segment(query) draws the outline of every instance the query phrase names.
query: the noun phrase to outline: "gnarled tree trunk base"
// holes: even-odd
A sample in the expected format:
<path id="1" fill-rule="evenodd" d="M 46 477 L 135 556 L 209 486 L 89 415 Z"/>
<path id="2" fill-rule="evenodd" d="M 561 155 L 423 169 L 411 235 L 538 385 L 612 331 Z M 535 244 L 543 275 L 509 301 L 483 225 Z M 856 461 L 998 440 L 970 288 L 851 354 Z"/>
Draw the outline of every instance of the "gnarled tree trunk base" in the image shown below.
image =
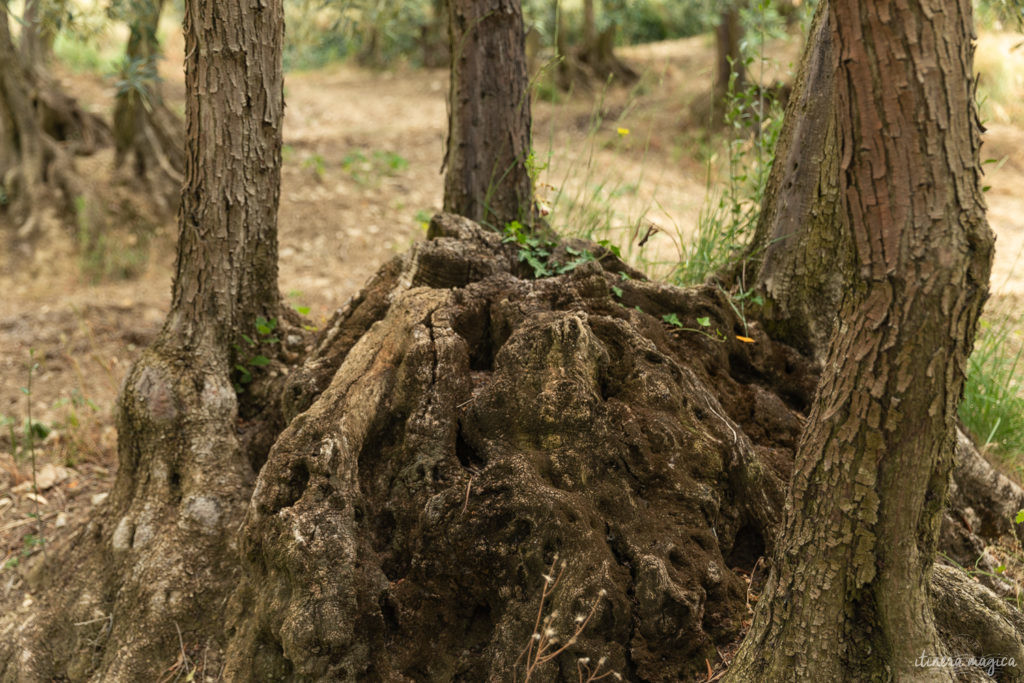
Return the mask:
<path id="1" fill-rule="evenodd" d="M 236 436 L 216 428 L 234 415 L 235 393 L 210 379 L 218 368 L 188 370 L 167 356 L 142 362 L 127 382 L 121 426 L 154 436 L 121 443 L 122 475 L 107 509 L 82 532 L 75 548 L 55 549 L 32 595 L 47 609 L 23 608 L 0 619 L 0 680 L 154 680 L 179 654 L 177 630 L 232 680 L 520 680 L 536 655 L 527 652 L 540 613 L 568 649 L 532 672 L 544 680 L 577 681 L 577 659 L 586 656 L 630 680 L 684 681 L 721 663 L 719 652 L 740 638 L 749 615 L 747 575 L 772 545 L 796 445 L 817 380 L 815 363 L 791 348 L 768 340 L 756 322 L 740 320 L 717 288 L 682 289 L 644 281 L 612 255 L 586 244 L 597 258 L 555 278 L 528 280 L 515 247 L 466 220 L 443 215 L 433 220 L 429 240 L 390 262 L 332 320 L 305 361 L 286 376 L 280 394 L 285 427 L 266 457 L 247 458 Z M 1014 652 L 1020 649 L 1021 616 L 959 570 L 936 568 L 933 590 L 940 626 L 953 648 Z M 1012 526 L 1005 513 L 1024 502 L 1022 491 L 994 474 L 964 442 L 945 537 L 948 554 L 964 559 Z M 170 453 L 138 471 L 140 452 Z M 57 574 L 60 566 L 74 567 L 81 581 Z"/>

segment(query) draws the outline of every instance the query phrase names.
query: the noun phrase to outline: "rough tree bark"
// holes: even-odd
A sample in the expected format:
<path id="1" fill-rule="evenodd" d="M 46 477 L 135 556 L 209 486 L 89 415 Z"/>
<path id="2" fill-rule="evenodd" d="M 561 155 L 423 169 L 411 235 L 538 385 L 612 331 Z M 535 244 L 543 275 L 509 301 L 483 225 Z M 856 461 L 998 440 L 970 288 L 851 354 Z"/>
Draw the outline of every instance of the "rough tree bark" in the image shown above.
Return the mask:
<path id="1" fill-rule="evenodd" d="M 165 105 L 157 71 L 160 49 L 156 34 L 164 0 L 135 0 L 128 5 L 126 20 L 130 31 L 113 118 L 113 131 L 116 151 L 115 166 L 121 169 L 130 158 L 130 175 L 133 180 L 141 181 L 153 196 L 163 203 L 165 212 L 176 210 L 183 180 L 185 151 L 183 142 L 185 135 L 183 122 Z"/>
<path id="2" fill-rule="evenodd" d="M 744 291 L 754 288 L 766 302 L 760 315 L 773 337 L 820 356 L 825 353 L 843 292 L 856 275 L 852 242 L 839 195 L 840 155 L 835 103 L 836 89 L 831 30 L 828 18 L 828 2 L 818 3 L 788 104 L 758 222 L 745 255 L 722 278 L 738 285 Z"/>
<path id="3" fill-rule="evenodd" d="M 49 548 L 50 562 L 25 569 L 30 594 L 15 594 L 0 612 L 0 680 L 156 681 L 164 671 L 237 680 L 508 680 L 522 674 L 546 572 L 562 575 L 544 610 L 564 640 L 572 636 L 575 614 L 594 614 L 563 655 L 537 669 L 534 680 L 579 681 L 578 658 L 608 656 L 601 673 L 613 668 L 627 680 L 688 681 L 721 663 L 718 652 L 737 639 L 749 609 L 742 579 L 775 544 L 793 460 L 818 378 L 814 359 L 768 337 L 756 321 L 742 321 L 718 287 L 682 289 L 647 281 L 605 249 L 576 240 L 553 251 L 554 267 L 589 251 L 594 259 L 556 277 L 533 280 L 515 245 L 459 216 L 437 215 L 424 242 L 391 261 L 325 326 L 307 357 L 282 380 L 236 396 L 228 380 L 234 337 L 255 315 L 274 316 L 272 215 L 277 170 L 248 169 L 256 185 L 241 181 L 246 163 L 279 145 L 280 75 L 268 61 L 279 45 L 280 4 L 202 3 L 188 5 L 190 147 L 173 309 L 162 336 L 127 378 L 119 420 L 121 469 L 110 503 L 66 547 Z M 1003 652 L 1024 662 L 1023 620 L 962 572 L 938 568 L 931 579 L 937 628 L 967 652 Z M 959 559 L 1008 529 L 1005 511 L 1024 507 L 1024 493 L 1004 479 L 977 472 L 978 454 L 960 441 L 954 509 L 943 520 L 942 550 Z M 281 407 L 253 415 L 255 397 L 279 394 Z M 248 228 L 271 241 L 267 251 L 245 238 Z M 230 83 L 247 88 L 249 98 L 232 97 Z M 186 672 L 181 649 L 200 669 Z"/>
<path id="4" fill-rule="evenodd" d="M 732 681 L 801 679 L 954 680 L 950 668 L 918 669 L 917 657 L 949 654 L 936 623 L 929 584 L 953 460 L 957 405 L 978 316 L 987 292 L 993 237 L 986 223 L 980 184 L 980 126 L 974 106 L 971 64 L 973 27 L 970 2 L 930 0 L 907 3 L 838 0 L 830 4 L 830 23 L 834 43 L 841 159 L 840 194 L 853 236 L 860 278 L 845 295 L 816 398 L 800 442 L 782 530 L 773 557 L 772 572 L 748 634 L 728 676 Z"/>
<path id="5" fill-rule="evenodd" d="M 234 536 L 252 488 L 260 447 L 248 438 L 254 423 L 259 423 L 257 390 L 249 387 L 240 399 L 232 385 L 233 365 L 247 362 L 235 348 L 244 332 L 256 338 L 256 317 L 278 318 L 276 213 L 279 193 L 283 93 L 281 63 L 283 12 L 280 0 L 190 0 L 185 10 L 187 114 L 186 180 L 180 209 L 178 252 L 171 310 L 158 340 L 145 351 L 124 382 L 117 415 L 119 467 L 112 494 L 90 522 L 65 546 L 51 548 L 36 577 L 47 582 L 40 607 L 0 638 L 0 680 L 156 681 L 178 656 L 181 638 L 215 648 L 221 633 L 223 603 L 238 574 Z"/>
<path id="6" fill-rule="evenodd" d="M 528 160 L 531 154 L 531 111 L 524 41 L 523 19 L 519 0 L 449 0 L 449 32 L 452 48 L 449 107 L 449 125 L 445 159 L 444 206 L 446 211 L 462 215 L 498 231 L 512 220 L 533 226 L 536 213 Z"/>

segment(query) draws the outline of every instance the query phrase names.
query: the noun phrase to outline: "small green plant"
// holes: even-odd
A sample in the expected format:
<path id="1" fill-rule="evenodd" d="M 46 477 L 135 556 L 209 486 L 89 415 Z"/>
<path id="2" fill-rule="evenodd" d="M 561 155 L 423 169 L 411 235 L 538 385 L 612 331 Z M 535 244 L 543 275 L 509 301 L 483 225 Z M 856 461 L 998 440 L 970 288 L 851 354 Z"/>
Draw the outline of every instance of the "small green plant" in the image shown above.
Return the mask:
<path id="1" fill-rule="evenodd" d="M 717 342 L 724 342 L 726 338 L 724 334 L 718 329 L 714 329 L 714 334 L 710 331 L 711 325 L 709 316 L 698 317 L 694 320 L 699 327 L 689 327 L 673 312 L 662 316 L 663 321 L 682 331 L 698 333 L 703 335 Z"/>
<path id="2" fill-rule="evenodd" d="M 519 249 L 519 260 L 526 263 L 533 269 L 535 278 L 549 277 L 555 273 L 549 266 L 549 259 L 555 244 L 537 236 L 518 221 L 512 221 L 505 225 L 503 242 L 516 244 Z"/>
<path id="3" fill-rule="evenodd" d="M 432 212 L 420 208 L 414 215 L 414 220 L 421 229 L 425 232 L 429 229 L 429 224 L 432 217 Z"/>
<path id="4" fill-rule="evenodd" d="M 53 429 L 66 436 L 68 442 L 64 447 L 63 458 L 65 465 L 70 466 L 74 465 L 79 454 L 90 449 L 95 450 L 81 434 L 82 428 L 81 416 L 83 412 L 88 411 L 94 414 L 100 411 L 98 406 L 91 400 L 82 394 L 78 388 L 71 390 L 70 396 L 60 398 L 54 404 L 54 408 L 63 409 L 64 416 L 62 423 L 54 423 Z"/>
<path id="5" fill-rule="evenodd" d="M 26 534 L 22 541 L 22 548 L 17 554 L 7 559 L 2 568 L 5 569 L 11 569 L 17 567 L 22 559 L 26 559 L 34 553 L 36 548 L 44 546 L 45 540 L 40 535 L 32 534 Z"/>
<path id="6" fill-rule="evenodd" d="M 273 318 L 268 319 L 258 315 L 255 322 L 255 335 L 251 336 L 245 334 L 239 335 L 246 346 L 237 343 L 232 345 L 238 359 L 248 356 L 246 360 L 236 363 L 234 367 L 235 371 L 234 384 L 236 392 L 241 393 L 245 390 L 245 386 L 251 383 L 254 378 L 254 370 L 269 365 L 272 361 L 260 350 L 264 347 L 279 343 L 280 339 L 274 335 L 277 325 L 277 320 Z"/>
<path id="7" fill-rule="evenodd" d="M 381 177 L 398 175 L 408 167 L 409 163 L 407 159 L 392 151 L 386 150 L 369 150 L 368 155 L 361 150 L 356 150 L 347 154 L 341 161 L 342 168 L 358 183 L 362 185 L 369 185 L 377 183 Z"/>
<path id="8" fill-rule="evenodd" d="M 6 430 L 12 454 L 16 459 L 22 459 L 29 454 L 29 446 L 32 441 L 45 439 L 51 433 L 51 429 L 42 423 L 25 418 L 19 426 L 17 421 L 9 416 L 0 414 L 0 428 Z"/>
<path id="9" fill-rule="evenodd" d="M 564 250 L 571 258 L 564 262 L 560 262 L 552 256 L 557 243 L 539 236 L 518 221 L 510 221 L 504 228 L 503 243 L 515 243 L 519 249 L 519 260 L 528 264 L 533 270 L 534 278 L 550 277 L 570 272 L 585 263 L 599 259 L 589 249 L 579 250 L 568 245 Z M 599 240 L 598 245 L 606 249 L 606 253 L 621 257 L 620 249 L 606 240 Z"/>
<path id="10" fill-rule="evenodd" d="M 1024 318 L 1011 319 L 1005 317 L 996 322 L 985 319 L 981 321 L 973 352 L 969 360 L 963 398 L 959 410 L 960 418 L 982 446 L 1005 458 L 1024 453 L 1024 380 L 1019 369 L 1024 367 L 1024 344 L 1012 335 L 1012 331 L 1019 328 Z"/>
<path id="11" fill-rule="evenodd" d="M 290 307 L 303 317 L 308 317 L 312 309 L 308 306 L 293 302 Z M 302 296 L 302 292 L 295 290 L 288 292 L 288 298 L 297 299 Z M 308 324 L 303 324 L 302 328 L 307 331 L 314 332 L 318 330 L 316 326 Z"/>
<path id="12" fill-rule="evenodd" d="M 319 154 L 314 154 L 307 158 L 303 163 L 303 168 L 311 169 L 315 178 L 318 182 L 322 182 L 324 178 L 326 169 L 326 163 L 324 157 Z"/>
<path id="13" fill-rule="evenodd" d="M 148 106 L 150 102 L 150 94 L 154 84 L 160 81 L 155 59 L 151 58 L 137 58 L 133 59 L 126 56 L 120 63 L 115 74 L 115 87 L 118 96 L 129 94 L 135 94 Z"/>

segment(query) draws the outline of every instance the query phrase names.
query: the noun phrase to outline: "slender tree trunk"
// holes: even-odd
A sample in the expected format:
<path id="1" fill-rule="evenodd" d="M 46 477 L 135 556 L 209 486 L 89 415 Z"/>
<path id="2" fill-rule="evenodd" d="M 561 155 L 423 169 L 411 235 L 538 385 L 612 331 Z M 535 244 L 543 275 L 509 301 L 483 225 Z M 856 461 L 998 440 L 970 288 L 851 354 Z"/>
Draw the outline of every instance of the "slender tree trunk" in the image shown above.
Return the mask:
<path id="1" fill-rule="evenodd" d="M 594 0 L 584 0 L 583 5 L 583 27 L 582 38 L 584 46 L 590 46 L 595 44 L 597 39 L 596 20 L 594 4 Z"/>
<path id="2" fill-rule="evenodd" d="M 230 2 L 193 0 L 185 17 L 187 113 L 186 182 L 182 192 L 178 254 L 171 307 L 163 338 L 188 351 L 208 350 L 226 362 L 232 359 L 238 333 L 250 330 L 257 316 L 274 317 L 280 308 L 277 274 L 277 213 L 280 191 L 281 137 L 283 102 L 281 59 L 283 20 L 279 1 L 234 0 Z"/>
<path id="3" fill-rule="evenodd" d="M 185 180 L 179 215 L 179 239 L 171 308 L 159 338 L 144 352 L 124 382 L 117 413 L 119 467 L 111 496 L 69 546 L 52 549 L 44 575 L 62 583 L 57 589 L 43 591 L 48 609 L 19 632 L 18 660 L 8 666 L 18 680 L 156 681 L 164 675 L 186 643 L 202 643 L 216 652 L 223 633 L 223 606 L 238 577 L 236 535 L 250 497 L 260 454 L 249 440 L 253 430 L 274 422 L 275 408 L 259 411 L 271 402 L 254 388 L 262 380 L 271 386 L 290 334 L 275 342 L 257 333 L 257 317 L 281 321 L 277 276 L 277 214 L 281 163 L 283 10 L 281 0 L 188 0 L 184 16 L 187 126 Z M 231 380 L 235 366 L 245 366 L 256 352 L 272 357 L 263 378 L 248 385 L 240 399 Z M 242 334 L 264 341 L 260 350 L 250 350 Z M 59 569 L 66 566 L 76 567 L 73 576 Z M 253 376 L 262 369 L 250 364 Z"/>
<path id="4" fill-rule="evenodd" d="M 615 55 L 614 51 L 617 28 L 616 23 L 610 23 L 601 31 L 597 30 L 596 16 L 594 0 L 585 0 L 583 8 L 584 13 L 582 41 L 575 53 L 574 58 L 585 67 L 585 78 L 606 82 L 613 78 L 617 83 L 628 84 L 638 79 L 638 74 Z"/>
<path id="5" fill-rule="evenodd" d="M 531 151 L 531 117 L 522 15 L 519 0 L 449 0 L 449 27 L 452 51 L 444 204 L 444 210 L 471 218 L 497 231 L 513 220 L 532 225 L 536 216 L 528 161 Z"/>
<path id="6" fill-rule="evenodd" d="M 728 95 L 731 81 L 734 91 L 742 90 L 746 83 L 745 65 L 740 47 L 743 36 L 743 31 L 738 4 L 734 1 L 729 3 L 722 9 L 716 32 L 716 70 L 714 86 L 714 102 L 720 107 Z"/>
<path id="7" fill-rule="evenodd" d="M 17 202 L 12 208 L 16 216 L 15 222 L 21 224 L 32 207 L 38 201 L 39 185 L 43 182 L 45 165 L 42 131 L 32 109 L 28 75 L 21 65 L 17 50 L 11 37 L 7 12 L 3 10 L 0 14 L 0 64 L 5 65 L 0 71 L 0 180 L 3 186 L 5 204 Z"/>
<path id="8" fill-rule="evenodd" d="M 184 126 L 177 116 L 169 110 L 163 100 L 157 68 L 160 51 L 156 33 L 164 0 L 139 0 L 132 4 L 128 21 L 130 31 L 121 82 L 114 111 L 115 166 L 121 168 L 130 157 L 132 177 L 145 182 L 149 189 L 170 209 L 175 209 L 183 180 L 184 160 Z"/>
<path id="9" fill-rule="evenodd" d="M 831 29 L 828 18 L 828 1 L 817 5 L 801 63 L 788 104 L 758 222 L 747 253 L 724 279 L 737 282 L 744 291 L 754 287 L 766 302 L 761 316 L 773 336 L 806 351 L 824 355 L 845 286 L 857 274 L 846 214 L 842 211 L 839 193 L 840 152 L 835 105 L 836 89 Z"/>
<path id="10" fill-rule="evenodd" d="M 448 19 L 447 0 L 433 0 L 431 18 L 428 24 L 423 27 L 421 35 L 422 43 L 423 65 L 430 68 L 442 67 L 450 63 L 450 42 L 448 38 Z"/>
<path id="11" fill-rule="evenodd" d="M 729 680 L 953 680 L 950 669 L 915 667 L 919 655 L 940 656 L 947 653 L 937 631 L 928 587 L 953 456 L 956 410 L 976 324 L 986 293 L 994 237 L 986 224 L 980 184 L 980 129 L 973 101 L 971 4 L 967 0 L 900 3 L 843 0 L 832 3 L 830 15 L 837 73 L 837 106 L 842 155 L 839 191 L 853 234 L 859 275 L 846 294 L 812 411 L 800 441 L 781 535 L 775 550 L 771 575 L 749 633 L 731 669 Z"/>
<path id="12" fill-rule="evenodd" d="M 65 12 L 66 2 L 62 0 L 48 0 L 45 6 L 41 0 L 26 0 L 22 17 L 22 32 L 20 41 L 20 49 L 25 64 L 34 69 L 43 67 L 52 55 L 53 45 L 57 32 L 57 23 L 62 19 Z"/>

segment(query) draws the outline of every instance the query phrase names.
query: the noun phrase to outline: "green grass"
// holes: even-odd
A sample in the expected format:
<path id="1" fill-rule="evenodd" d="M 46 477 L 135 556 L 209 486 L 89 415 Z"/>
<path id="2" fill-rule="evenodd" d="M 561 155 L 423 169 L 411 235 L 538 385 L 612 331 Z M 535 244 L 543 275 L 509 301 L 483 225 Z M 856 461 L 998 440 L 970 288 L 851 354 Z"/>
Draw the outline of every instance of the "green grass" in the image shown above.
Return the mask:
<path id="1" fill-rule="evenodd" d="M 1004 317 L 994 321 L 986 318 L 981 322 L 973 353 L 970 358 L 963 398 L 959 412 L 962 420 L 982 448 L 996 455 L 1017 469 L 1024 469 L 1024 346 L 1020 337 L 1021 326 L 1024 320 L 1023 316 L 1016 319 Z"/>

